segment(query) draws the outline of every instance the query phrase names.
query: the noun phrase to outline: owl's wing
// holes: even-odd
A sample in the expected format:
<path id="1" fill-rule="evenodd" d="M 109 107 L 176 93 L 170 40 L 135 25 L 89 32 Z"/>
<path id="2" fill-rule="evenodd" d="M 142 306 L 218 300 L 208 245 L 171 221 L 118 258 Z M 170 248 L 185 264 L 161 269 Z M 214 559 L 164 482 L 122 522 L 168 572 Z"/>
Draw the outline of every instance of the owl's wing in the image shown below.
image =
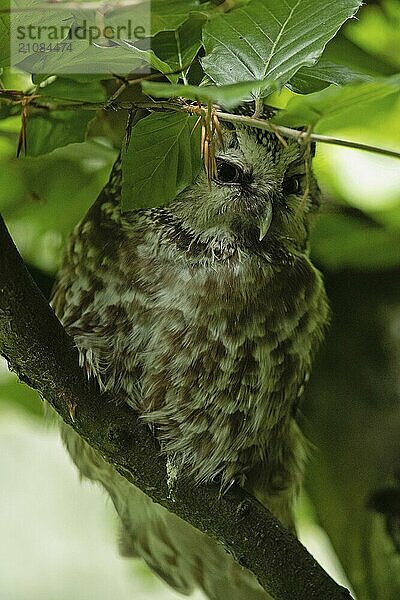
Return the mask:
<path id="1" fill-rule="evenodd" d="M 83 219 L 79 222 L 70 238 L 68 248 L 62 265 L 57 275 L 57 279 L 51 302 L 57 316 L 64 321 L 64 326 L 67 327 L 73 320 L 73 316 L 78 317 L 78 311 L 82 312 L 82 306 L 77 305 L 80 287 L 72 285 L 77 278 L 91 274 L 93 280 L 96 272 L 90 272 L 87 261 L 93 266 L 94 253 L 105 252 L 109 250 L 115 236 L 118 232 L 121 214 L 120 209 L 120 203 L 122 188 L 121 153 L 114 164 L 108 182 L 100 193 L 96 201 Z M 71 305 L 75 307 L 75 311 L 71 310 Z"/>
<path id="2" fill-rule="evenodd" d="M 119 255 L 120 249 L 125 243 L 120 204 L 122 183 L 121 158 L 117 157 L 108 182 L 91 208 L 74 230 L 53 292 L 52 305 L 67 331 L 75 341 L 80 354 L 80 360 L 88 375 L 96 379 L 102 388 L 111 391 L 125 393 L 126 401 L 136 406 L 137 390 L 140 373 L 140 347 L 145 328 L 144 323 L 136 324 L 127 313 L 141 313 L 141 307 L 146 305 L 146 296 L 140 291 L 140 303 L 136 296 L 135 281 L 127 279 L 126 274 L 121 272 Z M 133 311 L 132 302 L 137 302 Z"/>

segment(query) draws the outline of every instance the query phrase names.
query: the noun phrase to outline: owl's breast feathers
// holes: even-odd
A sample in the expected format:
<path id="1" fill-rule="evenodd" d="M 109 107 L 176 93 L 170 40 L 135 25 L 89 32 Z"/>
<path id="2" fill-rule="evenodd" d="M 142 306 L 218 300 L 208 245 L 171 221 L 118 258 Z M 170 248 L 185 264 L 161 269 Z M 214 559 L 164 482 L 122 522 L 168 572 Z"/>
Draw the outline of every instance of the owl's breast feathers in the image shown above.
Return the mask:
<path id="1" fill-rule="evenodd" d="M 235 479 L 244 484 L 247 474 L 263 462 L 270 489 L 289 486 L 287 479 L 299 476 L 288 471 L 299 469 L 296 456 L 301 435 L 292 420 L 295 407 L 309 373 L 312 356 L 321 339 L 327 315 L 327 304 L 321 277 L 305 254 L 286 251 L 275 242 L 263 240 L 263 245 L 250 240 L 249 245 L 223 232 L 212 231 L 197 235 L 165 209 L 138 211 L 123 218 L 112 202 L 95 206 L 77 229 L 61 274 L 53 303 L 66 328 L 75 339 L 88 374 L 96 378 L 104 388 L 125 394 L 126 400 L 142 413 L 146 420 L 155 424 L 163 450 L 182 464 L 200 482 L 220 476 L 223 487 Z"/>

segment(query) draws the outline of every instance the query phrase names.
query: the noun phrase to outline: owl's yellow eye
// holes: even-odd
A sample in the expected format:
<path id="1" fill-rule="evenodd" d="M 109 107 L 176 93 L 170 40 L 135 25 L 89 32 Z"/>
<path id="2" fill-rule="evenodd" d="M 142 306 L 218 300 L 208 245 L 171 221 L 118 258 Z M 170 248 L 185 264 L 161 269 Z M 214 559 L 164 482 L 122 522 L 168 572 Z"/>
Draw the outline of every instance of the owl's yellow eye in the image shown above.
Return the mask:
<path id="1" fill-rule="evenodd" d="M 229 162 L 225 161 L 217 161 L 217 169 L 216 182 L 223 184 L 231 184 L 240 183 L 242 180 L 243 174 L 240 168 L 233 164 Z"/>
<path id="2" fill-rule="evenodd" d="M 303 175 L 294 175 L 284 180 L 282 186 L 282 190 L 285 196 L 290 195 L 295 195 L 301 193 L 302 189 L 302 183 Z"/>

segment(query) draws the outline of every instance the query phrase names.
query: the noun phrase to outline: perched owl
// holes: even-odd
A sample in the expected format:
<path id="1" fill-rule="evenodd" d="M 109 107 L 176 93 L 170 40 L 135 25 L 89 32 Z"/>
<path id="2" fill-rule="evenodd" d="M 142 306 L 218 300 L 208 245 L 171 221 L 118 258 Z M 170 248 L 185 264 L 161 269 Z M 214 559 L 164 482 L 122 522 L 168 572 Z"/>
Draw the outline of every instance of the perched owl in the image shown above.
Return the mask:
<path id="1" fill-rule="evenodd" d="M 310 261 L 308 243 L 310 222 L 319 204 L 319 191 L 311 174 L 306 182 L 305 148 L 292 140 L 285 144 L 273 134 L 245 127 L 225 126 L 225 144 L 217 154 L 217 173 L 210 185 L 204 172 L 167 207 L 121 212 L 121 168 L 116 162 L 110 180 L 95 203 L 74 231 L 53 298 L 53 307 L 79 348 L 83 368 L 105 390 L 119 395 L 151 426 L 163 452 L 178 471 L 191 476 L 195 485 L 217 481 L 224 491 L 235 481 L 263 502 L 287 528 L 294 529 L 292 506 L 302 478 L 306 444 L 295 419 L 298 402 L 309 375 L 313 355 L 320 342 L 328 311 L 322 278 Z M 239 566 L 218 544 L 157 504 L 125 480 L 70 428 L 63 425 L 63 438 L 73 459 L 84 476 L 101 482 L 111 496 L 122 523 L 121 547 L 124 555 L 141 557 L 174 588 L 185 594 L 200 586 L 211 600 L 265 600 L 269 597 L 249 572 Z"/>

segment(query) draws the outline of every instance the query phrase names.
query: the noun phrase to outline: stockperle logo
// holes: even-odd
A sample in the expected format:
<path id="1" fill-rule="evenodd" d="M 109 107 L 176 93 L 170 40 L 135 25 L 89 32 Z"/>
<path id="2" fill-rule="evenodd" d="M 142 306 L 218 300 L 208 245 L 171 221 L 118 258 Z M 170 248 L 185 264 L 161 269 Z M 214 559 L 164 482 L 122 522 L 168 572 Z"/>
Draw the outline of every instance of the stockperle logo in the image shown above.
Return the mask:
<path id="1" fill-rule="evenodd" d="M 150 0 L 108 0 L 108 2 L 55 0 L 10 0 L 11 26 L 11 63 L 12 67 L 32 73 L 52 74 L 83 73 L 132 73 L 136 71 L 145 72 L 150 70 L 149 42 L 150 36 Z"/>

